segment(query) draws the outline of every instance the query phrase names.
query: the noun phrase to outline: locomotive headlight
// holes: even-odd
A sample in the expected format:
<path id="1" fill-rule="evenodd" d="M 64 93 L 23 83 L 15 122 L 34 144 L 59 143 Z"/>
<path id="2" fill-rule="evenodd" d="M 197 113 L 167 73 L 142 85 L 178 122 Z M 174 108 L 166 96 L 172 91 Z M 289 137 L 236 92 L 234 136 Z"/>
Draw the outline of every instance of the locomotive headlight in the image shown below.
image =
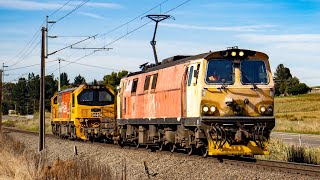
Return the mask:
<path id="1" fill-rule="evenodd" d="M 216 111 L 216 107 L 215 106 L 211 106 L 210 108 L 210 112 L 213 113 Z"/>
<path id="2" fill-rule="evenodd" d="M 209 111 L 209 107 L 206 105 L 205 104 L 202 108 L 202 110 L 205 114 L 206 113 Z"/>
<path id="3" fill-rule="evenodd" d="M 240 57 L 244 56 L 244 52 L 242 51 L 240 51 L 239 54 Z"/>
<path id="4" fill-rule="evenodd" d="M 260 109 L 261 114 L 265 113 L 267 109 L 265 106 L 261 106 Z"/>
<path id="5" fill-rule="evenodd" d="M 236 56 L 236 52 L 234 50 L 231 54 L 231 56 L 234 56 L 232 57 Z"/>

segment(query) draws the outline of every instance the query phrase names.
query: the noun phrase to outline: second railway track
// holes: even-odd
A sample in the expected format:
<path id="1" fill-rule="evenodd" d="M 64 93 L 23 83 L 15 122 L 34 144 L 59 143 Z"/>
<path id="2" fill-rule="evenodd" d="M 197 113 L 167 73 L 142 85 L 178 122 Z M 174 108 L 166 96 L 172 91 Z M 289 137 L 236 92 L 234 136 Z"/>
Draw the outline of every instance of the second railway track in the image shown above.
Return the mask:
<path id="1" fill-rule="evenodd" d="M 218 161 L 221 163 L 238 166 L 242 166 L 261 169 L 273 171 L 286 172 L 284 173 L 296 174 L 307 175 L 312 177 L 316 177 L 320 178 L 320 165 L 316 165 L 299 163 L 279 161 L 263 160 L 252 158 L 247 158 L 228 156 L 224 156 L 222 157 L 208 157 L 207 159 L 214 161 Z M 2 127 L 4 133 L 14 132 L 35 135 L 39 133 L 30 131 L 22 130 L 14 128 Z M 188 155 L 181 150 L 180 153 L 172 153 L 168 151 L 161 151 L 157 150 L 154 152 L 161 154 L 171 154 L 176 156 L 180 156 L 184 157 Z M 124 149 L 131 149 L 134 151 L 147 151 L 143 148 L 138 148 L 125 146 Z M 114 146 L 116 145 L 101 143 L 95 143 L 95 145 L 102 146 Z M 51 138 L 62 139 L 54 135 L 50 134 L 46 134 L 46 136 Z M 201 156 L 193 155 L 189 157 L 194 159 L 204 158 Z"/>

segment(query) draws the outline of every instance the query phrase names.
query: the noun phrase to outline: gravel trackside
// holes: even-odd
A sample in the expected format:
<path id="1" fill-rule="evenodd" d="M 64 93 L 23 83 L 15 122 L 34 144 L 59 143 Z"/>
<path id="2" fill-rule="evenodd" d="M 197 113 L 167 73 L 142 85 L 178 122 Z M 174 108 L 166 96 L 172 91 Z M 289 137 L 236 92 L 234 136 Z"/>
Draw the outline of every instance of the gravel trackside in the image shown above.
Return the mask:
<path id="1" fill-rule="evenodd" d="M 58 158 L 66 160 L 74 157 L 74 146 L 77 146 L 78 152 L 78 156 L 83 157 L 90 157 L 95 158 L 108 165 L 114 175 L 113 176 L 120 180 L 125 161 L 126 167 L 126 175 L 127 179 L 148 179 L 145 169 L 144 162 L 145 160 L 149 171 L 150 175 L 151 173 L 150 179 L 231 179 L 292 179 L 315 179 L 315 177 L 306 176 L 272 171 L 259 169 L 255 169 L 248 167 L 241 167 L 217 162 L 210 158 L 202 158 L 195 156 L 191 156 L 191 157 L 177 153 L 172 154 L 159 152 L 151 152 L 142 148 L 137 150 L 133 148 L 120 148 L 114 145 L 108 145 L 100 143 L 90 143 L 57 139 L 58 138 L 46 137 L 46 147 L 48 155 L 52 160 Z M 26 146 L 32 150 L 37 151 L 38 143 L 38 136 L 13 132 L 12 132 L 8 134 L 15 139 L 26 144 Z"/>

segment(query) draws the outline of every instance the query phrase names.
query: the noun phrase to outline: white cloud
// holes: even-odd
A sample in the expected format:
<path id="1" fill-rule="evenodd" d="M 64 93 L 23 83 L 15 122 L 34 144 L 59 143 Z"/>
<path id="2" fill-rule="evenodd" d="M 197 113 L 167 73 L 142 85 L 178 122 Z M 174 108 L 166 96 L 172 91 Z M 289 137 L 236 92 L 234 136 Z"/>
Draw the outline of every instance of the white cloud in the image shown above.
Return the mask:
<path id="1" fill-rule="evenodd" d="M 89 17 L 96 19 L 103 19 L 105 18 L 101 16 L 93 13 L 81 12 L 78 13 L 78 14 Z"/>
<path id="2" fill-rule="evenodd" d="M 88 2 L 86 5 L 86 6 L 93 7 L 107 8 L 116 9 L 122 8 L 123 7 L 119 4 L 113 3 L 100 3 Z"/>
<path id="3" fill-rule="evenodd" d="M 202 26 L 194 25 L 176 24 L 162 23 L 159 25 L 171 28 L 185 29 L 188 30 L 198 30 L 217 31 L 222 31 L 241 32 L 253 32 L 266 30 L 268 28 L 275 27 L 272 25 L 256 25 L 238 26 L 219 26 L 221 27 L 215 26 Z"/>
<path id="4" fill-rule="evenodd" d="M 265 3 L 253 3 L 249 2 L 251 3 L 237 2 L 238 3 L 230 2 L 219 2 L 215 3 L 212 3 L 203 5 L 203 7 L 212 8 L 228 8 L 226 9 L 235 8 L 257 8 L 266 7 L 267 4 Z"/>
<path id="5" fill-rule="evenodd" d="M 25 0 L 0 0 L 0 8 L 12 9 L 27 10 L 55 10 L 59 8 L 64 4 L 67 2 L 65 2 L 53 3 L 49 2 Z M 89 2 L 85 4 L 85 6 L 90 7 L 103 8 L 114 9 L 118 9 L 122 7 L 120 4 L 112 3 L 97 3 Z M 81 1 L 75 1 L 70 3 L 63 8 L 63 10 L 68 10 L 73 8 L 82 3 Z"/>
<path id="6" fill-rule="evenodd" d="M 274 35 L 270 35 L 252 34 L 244 34 L 242 35 L 238 35 L 238 37 L 251 42 L 270 43 L 290 42 L 309 43 L 315 42 L 320 43 L 320 34 L 292 34 Z"/>
<path id="7" fill-rule="evenodd" d="M 33 1 L 15 0 L 0 0 L 0 7 L 3 8 L 13 9 L 28 10 L 41 10 L 56 9 L 60 7 L 61 7 L 62 4 L 54 3 L 48 3 Z"/>

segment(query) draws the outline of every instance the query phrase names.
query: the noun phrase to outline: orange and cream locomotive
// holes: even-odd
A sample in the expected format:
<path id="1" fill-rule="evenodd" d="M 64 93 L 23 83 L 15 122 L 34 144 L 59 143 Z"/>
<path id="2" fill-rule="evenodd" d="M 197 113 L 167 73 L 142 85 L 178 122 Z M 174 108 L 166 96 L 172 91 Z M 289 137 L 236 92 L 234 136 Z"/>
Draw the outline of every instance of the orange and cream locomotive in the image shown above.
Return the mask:
<path id="1" fill-rule="evenodd" d="M 130 74 L 121 80 L 117 100 L 117 119 L 118 133 L 114 138 L 120 145 L 125 143 L 157 147 L 161 150 L 167 148 L 173 152 L 178 148 L 186 149 L 190 155 L 198 149 L 204 156 L 211 155 L 243 155 L 248 156 L 269 154 L 267 147 L 271 131 L 276 123 L 273 115 L 274 105 L 274 85 L 268 57 L 265 53 L 233 47 L 226 50 L 205 53 L 193 56 L 175 56 L 164 60 L 160 63 L 155 65 L 145 65 L 142 71 Z"/>

